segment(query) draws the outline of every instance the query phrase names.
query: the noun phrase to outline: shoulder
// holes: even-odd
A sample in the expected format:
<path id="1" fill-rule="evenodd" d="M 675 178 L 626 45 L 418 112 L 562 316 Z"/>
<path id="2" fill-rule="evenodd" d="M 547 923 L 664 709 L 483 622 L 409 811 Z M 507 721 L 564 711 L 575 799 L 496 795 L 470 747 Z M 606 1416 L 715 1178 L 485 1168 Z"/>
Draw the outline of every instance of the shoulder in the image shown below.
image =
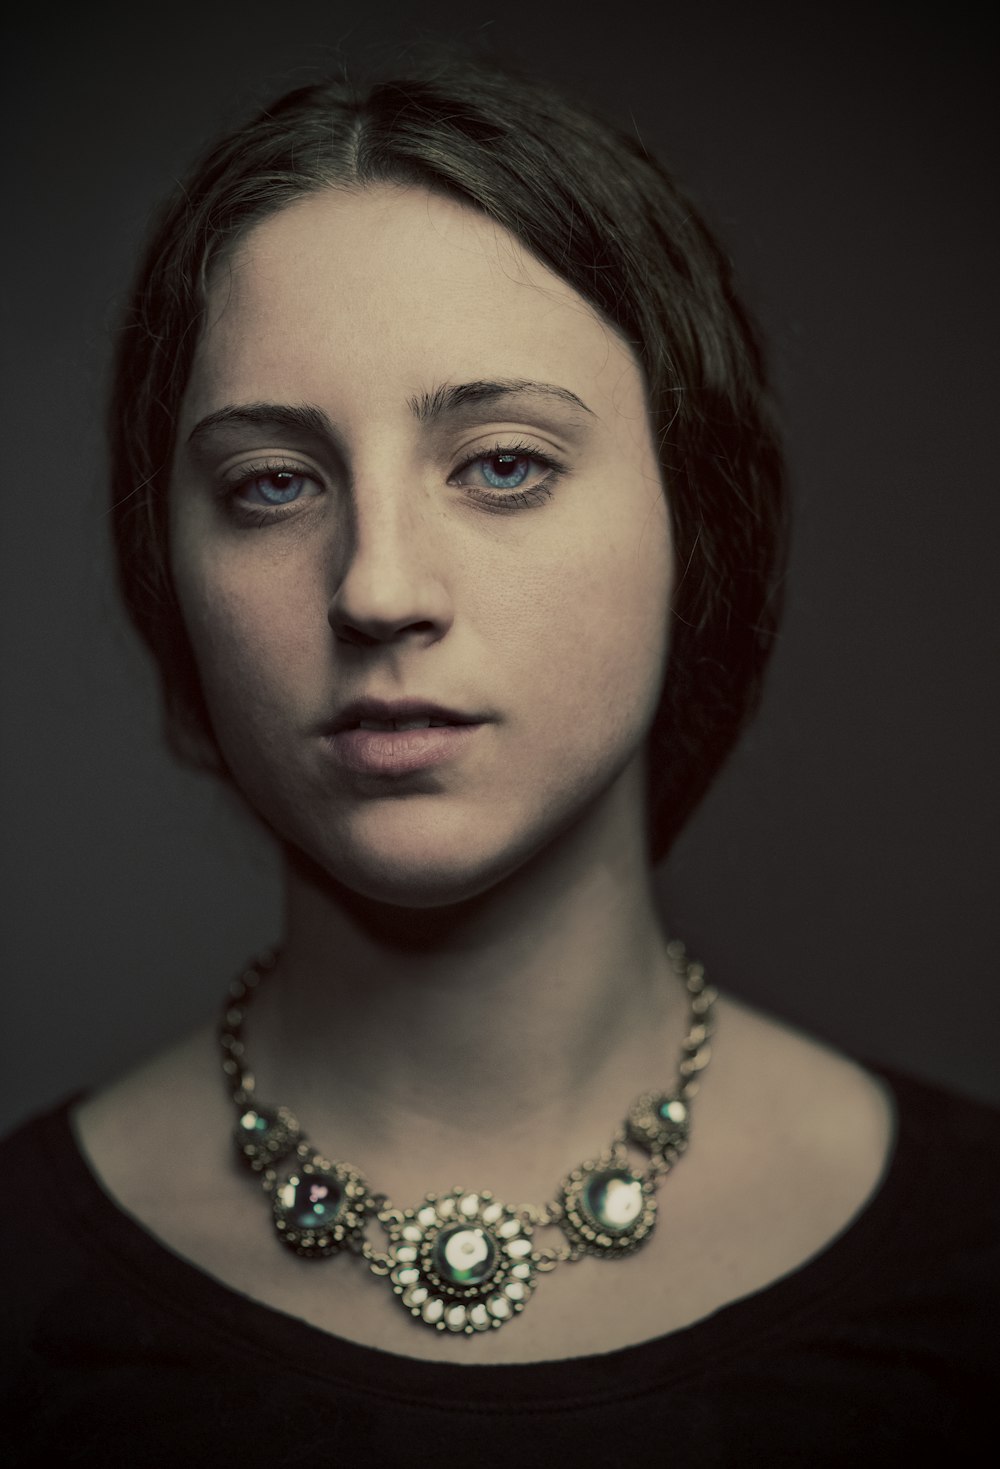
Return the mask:
<path id="1" fill-rule="evenodd" d="M 1000 1289 L 1000 1109 L 888 1067 L 878 1069 L 895 1100 L 896 1128 L 894 1155 L 886 1192 L 896 1211 L 900 1235 L 909 1247 L 937 1260 L 936 1274 L 944 1260 L 993 1262 L 980 1278 L 984 1291 L 989 1276 Z"/>
<path id="2" fill-rule="evenodd" d="M 697 1147 L 707 1171 L 728 1181 L 727 1215 L 741 1214 L 744 1240 L 750 1236 L 762 1252 L 782 1249 L 785 1258 L 807 1259 L 860 1220 L 887 1260 L 907 1261 L 915 1283 L 935 1250 L 957 1261 L 976 1255 L 997 1279 L 996 1241 L 1000 1236 L 1000 1111 L 889 1068 L 864 1064 L 744 1005 L 730 1001 L 721 1010 L 710 1077 L 699 1100 Z"/>
<path id="3" fill-rule="evenodd" d="M 131 1288 L 148 1267 L 146 1257 L 135 1255 L 143 1237 L 134 1225 L 148 1204 L 164 1212 L 166 1201 L 196 1197 L 203 1169 L 198 1141 L 205 1132 L 210 1093 L 203 1097 L 184 1080 L 191 1056 L 212 1043 L 210 1031 L 169 1050 L 93 1095 L 69 1097 L 23 1122 L 0 1142 L 0 1169 L 7 1185 L 5 1206 L 0 1212 L 0 1258 L 3 1262 L 4 1347 L 23 1354 L 27 1342 L 36 1353 L 43 1343 L 86 1332 L 98 1319 L 110 1297 L 110 1281 Z M 184 1178 L 188 1188 L 177 1190 L 176 1179 Z"/>
<path id="4" fill-rule="evenodd" d="M 97 1276 L 89 1253 L 96 1186 L 76 1146 L 69 1119 L 73 1097 L 25 1121 L 0 1142 L 0 1167 L 5 1186 L 5 1202 L 0 1214 L 0 1255 L 4 1309 L 0 1337 L 0 1380 L 13 1384 L 20 1381 L 26 1352 L 33 1357 L 40 1342 L 57 1332 L 57 1318 L 76 1320 L 80 1289 Z"/>
<path id="5" fill-rule="evenodd" d="M 789 1186 L 799 1179 L 798 1208 L 805 1211 L 810 1198 L 819 1203 L 823 1196 L 839 1194 L 858 1205 L 876 1189 L 892 1150 L 896 1106 L 893 1091 L 887 1080 L 822 1041 L 738 1001 L 729 998 L 720 1004 L 711 1075 L 699 1100 L 700 1122 L 707 1133 L 709 1121 L 729 1156 L 725 1174 L 742 1171 L 737 1160 L 741 1158 L 758 1173 L 781 1175 Z"/>
<path id="6" fill-rule="evenodd" d="M 170 1177 L 188 1176 L 196 1187 L 205 1154 L 205 1137 L 225 1135 L 229 1119 L 224 1096 L 213 1064 L 215 1043 L 212 1025 L 205 1025 L 156 1054 L 117 1079 L 81 1100 L 72 1110 L 71 1122 L 85 1158 L 115 1199 L 138 1205 L 160 1192 Z"/>

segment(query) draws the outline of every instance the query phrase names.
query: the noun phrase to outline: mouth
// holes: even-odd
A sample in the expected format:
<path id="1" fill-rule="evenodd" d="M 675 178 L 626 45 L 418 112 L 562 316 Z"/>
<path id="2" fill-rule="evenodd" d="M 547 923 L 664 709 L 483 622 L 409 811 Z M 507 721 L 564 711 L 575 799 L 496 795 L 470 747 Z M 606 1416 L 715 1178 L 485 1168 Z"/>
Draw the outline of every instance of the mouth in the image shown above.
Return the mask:
<path id="1" fill-rule="evenodd" d="M 364 719 L 358 720 L 356 727 L 362 729 L 389 731 L 395 731 L 449 726 L 457 721 L 449 719 L 437 719 L 428 717 L 418 718 L 388 720 Z"/>
<path id="2" fill-rule="evenodd" d="M 389 701 L 374 699 L 361 699 L 348 704 L 333 720 L 330 732 L 336 735 L 346 730 L 359 729 L 387 732 L 479 724 L 484 722 L 484 716 L 460 712 L 420 699 Z"/>
<path id="3" fill-rule="evenodd" d="M 388 701 L 365 699 L 348 704 L 325 730 L 327 748 L 342 770 L 357 775 L 397 777 L 429 769 L 455 759 L 489 720 L 483 715 L 461 712 L 419 699 Z"/>

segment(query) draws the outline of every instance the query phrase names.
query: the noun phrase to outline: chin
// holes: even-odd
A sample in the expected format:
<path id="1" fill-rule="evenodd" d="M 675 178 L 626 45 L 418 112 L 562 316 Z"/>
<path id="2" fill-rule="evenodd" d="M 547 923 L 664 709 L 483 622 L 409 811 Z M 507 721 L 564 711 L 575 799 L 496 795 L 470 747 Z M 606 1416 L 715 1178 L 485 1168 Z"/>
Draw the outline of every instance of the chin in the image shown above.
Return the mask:
<path id="1" fill-rule="evenodd" d="M 509 821 L 493 821 L 477 809 L 406 812 L 399 807 L 367 812 L 363 821 L 347 821 L 332 840 L 327 832 L 296 833 L 294 843 L 310 864 L 315 877 L 349 900 L 349 895 L 385 906 L 404 909 L 445 909 L 463 905 L 501 886 L 531 865 L 539 852 L 550 851 L 577 824 L 571 812 L 546 811 L 544 803 L 532 821 L 515 821 L 516 811 L 508 811 Z"/>
<path id="2" fill-rule="evenodd" d="M 312 870 L 312 880 L 331 883 L 335 889 L 381 905 L 405 909 L 449 908 L 468 902 L 502 882 L 525 862 L 545 841 L 544 835 L 516 837 L 512 831 L 487 830 L 484 822 L 450 813 L 407 813 L 397 808 L 385 816 L 369 812 L 364 821 L 347 821 L 331 841 L 328 832 L 289 833 L 284 840 L 287 855 L 302 855 Z"/>

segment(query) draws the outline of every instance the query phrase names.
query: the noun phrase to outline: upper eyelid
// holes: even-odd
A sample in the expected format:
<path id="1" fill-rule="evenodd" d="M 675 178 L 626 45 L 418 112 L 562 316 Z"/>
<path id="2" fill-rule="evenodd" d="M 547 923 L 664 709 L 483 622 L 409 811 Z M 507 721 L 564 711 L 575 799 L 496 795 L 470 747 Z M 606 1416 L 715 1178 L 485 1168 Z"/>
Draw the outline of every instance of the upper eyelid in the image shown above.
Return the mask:
<path id="1" fill-rule="evenodd" d="M 474 449 L 462 454 L 458 460 L 459 467 L 479 460 L 502 456 L 533 458 L 549 462 L 557 457 L 550 451 L 526 443 L 508 444 L 497 443 L 486 447 Z"/>
<path id="2" fill-rule="evenodd" d="M 219 467 L 215 472 L 218 481 L 225 490 L 232 490 L 256 476 L 271 473 L 295 473 L 314 479 L 326 489 L 331 487 L 345 471 L 345 466 L 322 465 L 298 449 L 259 448 L 245 451 L 247 457 L 227 456 L 238 461 Z M 529 441 L 525 431 L 513 428 L 508 430 L 487 430 L 464 447 L 448 456 L 453 462 L 445 471 L 447 479 L 451 479 L 477 461 L 498 454 L 513 453 L 536 458 L 540 463 L 553 468 L 565 468 L 565 455 L 549 445 Z"/>
<path id="3" fill-rule="evenodd" d="M 328 477 L 324 472 L 316 467 L 291 458 L 285 458 L 277 453 L 230 466 L 221 472 L 219 477 L 225 487 L 236 488 L 246 481 L 272 474 L 294 474 L 313 479 L 325 485 Z"/>

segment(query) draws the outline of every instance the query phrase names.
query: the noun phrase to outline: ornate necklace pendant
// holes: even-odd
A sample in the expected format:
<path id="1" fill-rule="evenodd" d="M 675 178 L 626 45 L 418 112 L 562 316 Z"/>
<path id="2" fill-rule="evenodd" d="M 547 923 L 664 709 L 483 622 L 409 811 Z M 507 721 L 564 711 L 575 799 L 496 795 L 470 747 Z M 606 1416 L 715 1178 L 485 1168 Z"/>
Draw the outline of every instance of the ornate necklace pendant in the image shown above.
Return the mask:
<path id="1" fill-rule="evenodd" d="M 562 1211 L 561 1227 L 575 1253 L 615 1259 L 631 1253 L 649 1238 L 656 1221 L 658 1176 L 633 1168 L 626 1159 L 613 1151 L 594 1161 L 585 1162 L 569 1174 L 561 1186 L 559 1200 Z M 688 1145 L 689 1110 L 686 1102 L 673 1093 L 644 1093 L 631 1105 L 625 1128 L 627 1138 L 668 1166 Z"/>
<path id="2" fill-rule="evenodd" d="M 391 1238 L 389 1253 L 392 1288 L 407 1312 L 435 1330 L 471 1335 L 498 1328 L 522 1311 L 536 1283 L 538 1259 L 533 1247 L 532 1228 L 515 1209 L 494 1199 L 490 1192 L 474 1193 L 457 1188 L 443 1196 L 428 1194 L 424 1204 L 415 1210 L 394 1211 L 384 1219 Z"/>
<path id="3" fill-rule="evenodd" d="M 272 1195 L 273 1221 L 276 1232 L 284 1244 L 302 1257 L 313 1258 L 331 1255 L 345 1247 L 360 1251 L 366 1218 L 375 1208 L 363 1176 L 349 1164 L 336 1163 L 314 1156 L 275 1186 Z"/>
<path id="4" fill-rule="evenodd" d="M 559 1200 L 562 1211 L 560 1226 L 575 1253 L 608 1258 L 619 1258 L 637 1249 L 651 1235 L 656 1219 L 656 1183 L 649 1175 L 641 1173 L 609 1154 L 600 1159 L 583 1163 L 569 1174 L 561 1186 Z"/>
<path id="5" fill-rule="evenodd" d="M 635 1100 L 629 1110 L 626 1126 L 628 1138 L 654 1155 L 662 1157 L 668 1153 L 679 1154 L 685 1150 L 688 1141 L 690 1121 L 690 1111 L 688 1103 L 674 1093 L 644 1093 Z"/>

